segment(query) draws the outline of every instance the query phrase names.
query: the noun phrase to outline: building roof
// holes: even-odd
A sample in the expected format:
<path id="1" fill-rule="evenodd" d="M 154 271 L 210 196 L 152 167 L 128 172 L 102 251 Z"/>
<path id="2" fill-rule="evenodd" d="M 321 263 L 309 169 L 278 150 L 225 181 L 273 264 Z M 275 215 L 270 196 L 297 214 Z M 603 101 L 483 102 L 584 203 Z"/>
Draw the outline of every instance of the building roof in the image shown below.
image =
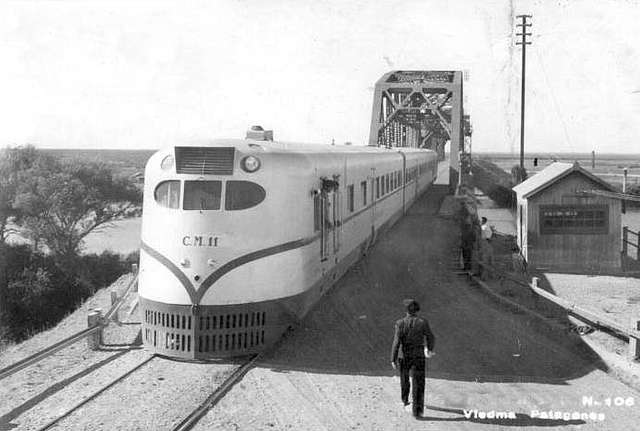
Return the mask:
<path id="1" fill-rule="evenodd" d="M 536 174 L 513 188 L 517 195 L 522 198 L 527 198 L 541 191 L 561 179 L 574 172 L 578 172 L 600 185 L 607 190 L 612 191 L 616 191 L 610 184 L 583 168 L 576 162 L 572 164 L 568 163 L 554 162 L 546 167 Z"/>

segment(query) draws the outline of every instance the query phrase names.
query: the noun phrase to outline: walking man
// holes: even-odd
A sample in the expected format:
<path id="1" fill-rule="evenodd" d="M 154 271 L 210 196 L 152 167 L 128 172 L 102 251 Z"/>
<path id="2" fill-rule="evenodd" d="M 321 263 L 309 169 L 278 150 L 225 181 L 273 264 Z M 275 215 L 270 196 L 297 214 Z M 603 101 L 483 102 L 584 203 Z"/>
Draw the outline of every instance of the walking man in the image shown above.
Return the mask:
<path id="1" fill-rule="evenodd" d="M 425 357 L 433 356 L 435 338 L 431 331 L 427 320 L 417 316 L 417 313 L 420 309 L 419 303 L 412 299 L 404 300 L 407 312 L 406 316 L 395 323 L 395 331 L 391 354 L 391 363 L 394 370 L 399 366 L 401 382 L 401 399 L 406 407 L 409 403 L 409 377 L 411 377 L 412 407 L 413 416 L 417 418 L 422 416 L 424 408 L 425 376 Z"/>

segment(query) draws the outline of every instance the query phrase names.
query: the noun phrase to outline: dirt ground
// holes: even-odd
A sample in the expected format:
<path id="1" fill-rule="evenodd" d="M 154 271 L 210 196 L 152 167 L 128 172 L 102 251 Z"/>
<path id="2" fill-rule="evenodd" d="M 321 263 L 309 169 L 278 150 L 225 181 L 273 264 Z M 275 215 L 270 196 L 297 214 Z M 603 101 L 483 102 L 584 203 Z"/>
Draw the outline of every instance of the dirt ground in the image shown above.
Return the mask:
<path id="1" fill-rule="evenodd" d="M 538 428 L 562 427 L 566 429 L 633 429 L 640 420 L 638 407 L 608 407 L 606 398 L 640 401 L 639 393 L 614 379 L 598 356 L 580 338 L 564 338 L 525 314 L 505 308 L 455 272 L 458 237 L 453 221 L 435 215 L 443 194 L 434 190 L 421 199 L 399 223 L 379 240 L 367 257 L 354 266 L 298 327 L 237 384 L 198 425 L 199 430 L 408 430 Z M 139 327 L 133 324 L 108 329 L 123 333 L 107 333 L 105 350 L 90 352 L 82 342 L 33 367 L 2 381 L 0 385 L 0 429 L 34 430 L 150 357 L 144 350 L 129 350 Z M 237 364 L 231 362 L 187 363 L 157 358 L 59 423 L 56 429 L 127 430 L 169 430 L 211 392 Z M 417 421 L 400 404 L 399 380 L 389 363 L 394 321 L 403 315 L 402 299 L 409 297 L 417 298 L 436 335 L 436 356 L 429 360 L 425 417 Z M 62 326 L 61 332 L 51 331 L 0 354 L 2 367 L 87 325 L 85 309 Z M 547 410 L 605 414 L 603 421 L 549 419 L 538 413 Z M 480 415 L 491 410 L 513 412 L 513 419 L 486 419 Z M 108 309 L 108 291 L 93 299 L 104 309 Z M 134 323 L 138 318 L 136 311 L 130 316 L 122 319 Z M 602 405 L 584 405 L 583 396 Z M 478 409 L 480 416 L 473 417 L 470 410 Z"/>
<path id="2" fill-rule="evenodd" d="M 423 199 L 386 235 L 382 237 L 371 253 L 354 267 L 286 340 L 254 369 L 202 420 L 197 429 L 248 430 L 342 430 L 499 429 L 503 427 L 594 429 L 626 429 L 639 421 L 640 413 L 637 408 L 583 406 L 582 396 L 593 397 L 599 402 L 607 397 L 632 397 L 634 403 L 640 402 L 639 393 L 612 378 L 597 356 L 579 338 L 565 339 L 524 314 L 505 309 L 453 271 L 457 244 L 457 233 L 452 221 L 435 216 L 440 196 L 432 193 Z M 413 297 L 423 304 L 423 313 L 430 321 L 436 336 L 436 356 L 429 360 L 425 417 L 416 421 L 400 404 L 398 377 L 388 364 L 394 321 L 403 315 L 402 298 Z M 599 411 L 606 416 L 602 422 L 546 419 L 535 411 Z M 494 419 L 466 418 L 463 410 L 513 411 L 516 419 Z"/>
<path id="3" fill-rule="evenodd" d="M 579 306 L 595 312 L 600 315 L 623 325 L 631 327 L 631 323 L 640 320 L 640 279 L 636 278 L 605 276 L 593 276 L 552 273 L 543 273 L 551 288 L 556 294 L 573 302 Z"/>

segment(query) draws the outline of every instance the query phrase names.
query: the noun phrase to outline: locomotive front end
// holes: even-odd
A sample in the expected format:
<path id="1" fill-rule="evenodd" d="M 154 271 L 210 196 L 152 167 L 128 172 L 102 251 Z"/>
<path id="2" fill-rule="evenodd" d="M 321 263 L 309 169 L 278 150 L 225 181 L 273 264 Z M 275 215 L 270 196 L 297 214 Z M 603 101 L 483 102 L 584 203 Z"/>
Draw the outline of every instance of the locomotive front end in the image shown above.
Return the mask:
<path id="1" fill-rule="evenodd" d="M 293 306 L 279 300 L 282 296 L 291 296 L 283 280 L 274 271 L 269 257 L 288 250 L 274 250 L 274 239 L 285 233 L 288 227 L 272 229 L 274 196 L 270 194 L 274 186 L 274 176 L 266 171 L 263 166 L 268 157 L 260 145 L 245 141 L 228 141 L 196 146 L 177 146 L 155 153 L 146 166 L 139 282 L 139 294 L 143 323 L 143 340 L 147 348 L 155 353 L 187 359 L 204 359 L 257 353 L 277 340 L 295 318 Z M 294 265 L 297 256 L 279 256 Z"/>

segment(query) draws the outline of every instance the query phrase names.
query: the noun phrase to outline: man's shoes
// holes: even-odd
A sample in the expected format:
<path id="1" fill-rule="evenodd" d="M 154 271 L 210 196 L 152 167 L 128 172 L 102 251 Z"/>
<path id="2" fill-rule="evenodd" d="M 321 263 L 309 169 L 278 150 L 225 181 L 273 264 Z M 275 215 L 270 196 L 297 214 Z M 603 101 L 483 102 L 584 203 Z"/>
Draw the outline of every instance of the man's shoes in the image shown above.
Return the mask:
<path id="1" fill-rule="evenodd" d="M 418 412 L 420 413 L 413 413 L 414 418 L 419 419 L 423 417 L 423 412 Z"/>

